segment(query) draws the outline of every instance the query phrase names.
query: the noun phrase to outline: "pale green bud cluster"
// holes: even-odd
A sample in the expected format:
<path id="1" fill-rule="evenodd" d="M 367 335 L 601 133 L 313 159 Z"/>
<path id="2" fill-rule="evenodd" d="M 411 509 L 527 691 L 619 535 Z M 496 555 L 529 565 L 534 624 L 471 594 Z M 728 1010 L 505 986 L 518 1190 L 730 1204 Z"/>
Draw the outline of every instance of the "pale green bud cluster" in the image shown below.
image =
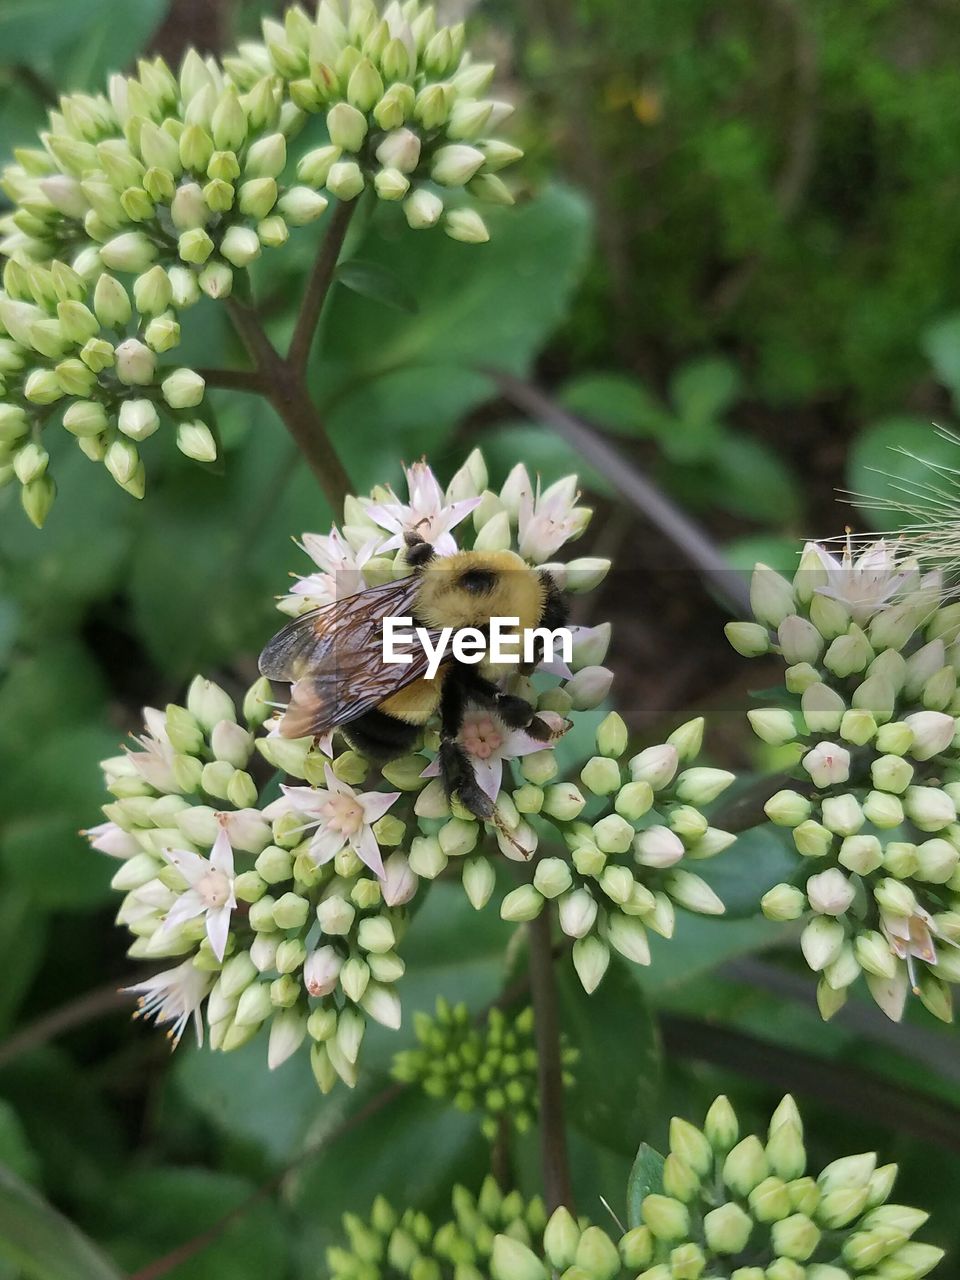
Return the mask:
<path id="1" fill-rule="evenodd" d="M 405 1083 L 418 1083 L 431 1098 L 448 1099 L 462 1112 L 482 1112 L 481 1129 L 490 1142 L 495 1140 L 502 1124 L 524 1133 L 529 1130 L 538 1112 L 537 1081 L 537 1055 L 533 1034 L 533 1008 L 528 1008 L 513 1016 L 494 1006 L 479 1023 L 472 1021 L 465 1003 L 453 1007 L 439 996 L 434 1017 L 422 1011 L 414 1014 L 414 1028 L 420 1048 L 401 1051 L 393 1057 L 392 1076 Z M 569 1068 L 577 1061 L 577 1051 L 565 1045 L 561 1053 L 564 1067 Z M 572 1077 L 565 1071 L 565 1083 L 572 1083 Z"/>
<path id="2" fill-rule="evenodd" d="M 473 204 L 511 205 L 514 198 L 499 173 L 522 157 L 522 151 L 496 137 L 500 126 L 513 112 L 512 105 L 489 95 L 495 71 L 493 64 L 475 62 L 465 47 L 464 25 L 441 26 L 433 6 L 393 0 L 379 13 L 371 0 L 351 0 L 346 17 L 332 0 L 322 0 L 312 21 L 299 9 L 289 9 L 283 22 L 265 19 L 262 45 L 244 45 L 242 57 L 225 59 L 225 68 L 239 88 L 251 93 L 265 68 L 279 78 L 284 96 L 301 112 L 324 122 L 327 140 L 307 150 L 297 164 L 297 210 L 311 199 L 351 201 L 370 189 L 379 200 L 400 204 L 408 226 L 417 230 L 441 225 L 451 238 L 471 244 L 489 240 L 488 226 Z M 292 212 L 282 197 L 279 206 L 289 221 Z"/>
<path id="3" fill-rule="evenodd" d="M 104 807 L 105 823 L 87 833 L 94 848 L 122 860 L 111 884 L 124 895 L 116 920 L 135 936 L 128 954 L 152 961 L 171 956 L 184 957 L 210 979 L 203 991 L 210 1047 L 230 1051 L 268 1027 L 268 1064 L 277 1068 L 306 1041 L 318 1086 L 326 1093 L 339 1078 L 352 1086 L 357 1078 L 359 1054 L 368 1018 L 396 1030 L 402 1013 L 395 986 L 405 969 L 397 950 L 406 926 L 404 906 L 415 895 L 418 881 L 399 845 L 404 826 L 387 814 L 375 826 L 385 865 L 382 879 L 366 868 L 349 845 L 321 867 L 311 854 L 309 821 L 282 798 L 262 806 L 259 799 L 260 755 L 270 756 L 272 744 L 288 744 L 269 736 L 270 684 L 261 679 L 246 693 L 240 713 L 229 695 L 214 683 L 197 676 L 189 688 L 185 704 L 145 710 L 146 731 L 127 754 L 102 762 L 106 784 L 114 799 Z M 164 853 L 171 850 L 205 858 L 225 832 L 232 853 L 231 891 L 235 901 L 222 962 L 212 950 L 201 916 L 171 928 L 165 918 L 189 886 Z M 367 770 L 361 761 L 348 755 L 333 763 L 335 770 L 359 783 Z M 304 772 L 323 781 L 322 755 L 313 747 L 302 754 Z"/>
<path id="4" fill-rule="evenodd" d="M 452 1189 L 452 1219 L 436 1227 L 426 1215 L 408 1209 L 400 1215 L 380 1196 L 375 1202 L 366 1221 L 352 1214 L 344 1215 L 345 1243 L 327 1249 L 326 1264 L 332 1280 L 545 1280 L 562 1276 L 566 1280 L 631 1280 L 640 1265 L 632 1231 L 618 1240 L 583 1217 L 576 1220 L 566 1208 L 559 1208 L 548 1218 L 540 1197 L 527 1202 L 517 1190 L 504 1195 L 493 1178 L 487 1177 L 476 1196 L 460 1185 Z"/>
<path id="5" fill-rule="evenodd" d="M 324 0 L 312 21 L 296 6 L 281 21 L 265 19 L 262 44 L 249 43 L 220 63 L 189 50 L 176 74 L 159 58 L 139 61 L 135 76 L 111 75 L 105 94 L 62 96 L 35 148 L 20 148 L 3 172 L 2 187 L 14 207 L 0 219 L 0 250 L 7 259 L 0 296 L 0 483 L 19 482 L 24 509 L 35 525 L 43 524 L 56 492 L 41 434 L 50 420 L 62 422 L 88 457 L 104 464 L 117 485 L 142 498 L 145 481 L 139 446 L 169 419 L 181 453 L 203 463 L 217 457 L 216 439 L 199 411 L 204 380 L 168 358 L 180 340 L 180 313 L 205 296 L 220 301 L 233 293 L 237 275 L 298 228 L 323 217 L 330 199 L 353 201 L 368 187 L 383 201 L 399 202 L 411 228 L 441 224 L 450 237 L 470 244 L 489 240 L 488 228 L 472 202 L 506 206 L 514 200 L 498 173 L 523 153 L 495 137 L 513 107 L 488 95 L 495 67 L 473 61 L 465 50 L 463 26 L 440 27 L 433 8 L 393 2 L 379 15 L 370 0 L 353 0 L 344 19 L 337 5 Z M 305 127 L 315 135 L 297 161 L 288 155 L 288 144 Z"/>
<path id="6" fill-rule="evenodd" d="M 532 919 L 548 901 L 556 901 L 561 930 L 573 940 L 573 962 L 584 989 L 592 993 L 604 976 L 613 950 L 637 964 L 650 964 L 649 930 L 669 939 L 674 931 L 676 905 L 700 914 L 722 914 L 723 902 L 691 865 L 719 854 L 733 843 L 733 835 L 711 826 L 703 811 L 735 780 L 731 773 L 694 764 L 700 752 L 704 727 L 702 718 L 680 726 L 665 743 L 652 746 L 628 758 L 628 733 L 623 719 L 613 711 L 599 725 L 596 736 L 597 753 L 582 768 L 578 784 L 560 781 L 542 788 L 532 783 L 512 794 L 518 809 L 527 803 L 530 791 L 543 794 L 536 811 L 560 832 L 567 854 L 540 858 L 530 883 L 510 893 L 500 906 L 505 919 Z"/>
<path id="7" fill-rule="evenodd" d="M 769 919 L 806 921 L 800 941 L 807 964 L 819 975 L 818 1000 L 824 1018 L 844 1005 L 850 988 L 862 974 L 872 997 L 890 1018 L 900 1019 L 910 989 L 938 1019 L 952 1019 L 952 987 L 960 978 L 960 824 L 960 756 L 956 718 L 960 714 L 958 612 L 935 573 L 921 578 L 914 561 L 897 559 L 893 549 L 880 542 L 840 561 L 808 545 L 792 582 L 759 564 L 750 589 L 756 622 L 729 624 L 727 634 L 736 649 L 750 657 L 777 651 L 787 663 L 785 690 L 774 705 L 747 713 L 754 732 L 773 752 L 772 763 L 792 771 L 796 782 L 775 793 L 764 806 L 770 822 L 790 830 L 799 860 L 796 875 L 767 892 L 760 905 Z"/>
<path id="8" fill-rule="evenodd" d="M 637 1220 L 620 1244 L 620 1254 L 638 1280 L 679 1280 L 721 1275 L 736 1280 L 844 1280 L 863 1275 L 919 1279 L 939 1264 L 943 1250 L 911 1240 L 929 1216 L 920 1210 L 889 1203 L 897 1172 L 896 1165 L 879 1166 L 874 1152 L 835 1160 L 814 1177 L 808 1169 L 801 1117 L 792 1098 L 787 1095 L 774 1113 L 765 1138 L 741 1135 L 735 1111 L 724 1096 L 712 1103 L 702 1130 L 678 1117 L 670 1122 L 670 1149 L 663 1168 L 662 1186 L 642 1199 Z"/>
<path id="9" fill-rule="evenodd" d="M 0 484 L 19 482 L 23 508 L 35 526 L 43 525 L 56 493 L 42 432 L 51 420 L 59 421 L 88 459 L 102 463 L 115 482 L 134 497 L 142 497 L 146 480 L 140 446 L 166 422 L 176 428 L 180 450 L 201 461 L 211 461 L 217 454 L 212 434 L 199 416 L 205 380 L 192 370 L 161 359 L 179 344 L 179 326 L 169 305 L 172 292 L 168 272 L 157 263 L 137 274 L 130 293 L 116 276 L 102 269 L 81 272 L 55 257 L 43 263 L 11 257 L 5 264 L 0 299 Z M 196 439 L 186 448 L 179 433 L 190 431 Z"/>

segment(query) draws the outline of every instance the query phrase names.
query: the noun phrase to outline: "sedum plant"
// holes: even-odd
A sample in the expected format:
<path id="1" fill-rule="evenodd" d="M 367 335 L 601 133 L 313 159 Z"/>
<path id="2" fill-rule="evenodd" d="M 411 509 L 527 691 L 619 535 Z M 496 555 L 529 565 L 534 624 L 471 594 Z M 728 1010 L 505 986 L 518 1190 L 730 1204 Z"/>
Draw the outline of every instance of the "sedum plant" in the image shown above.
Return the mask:
<path id="1" fill-rule="evenodd" d="M 723 902 L 691 867 L 723 851 L 734 838 L 711 826 L 702 811 L 733 781 L 733 774 L 694 763 L 701 748 L 703 721 L 685 723 L 666 742 L 629 757 L 625 722 L 612 711 L 595 728 L 596 754 L 582 767 L 578 782 L 561 780 L 562 737 L 549 745 L 503 723 L 494 712 L 467 709 L 458 737 L 495 811 L 484 823 L 446 792 L 437 773 L 438 731 L 427 725 L 420 750 L 377 767 L 348 745 L 340 732 L 294 739 L 282 736 L 267 680 L 249 689 L 239 710 L 221 687 L 198 675 L 182 705 L 146 709 L 136 748 L 101 765 L 112 800 L 104 808 L 105 822 L 88 832 L 93 848 L 124 861 L 112 884 L 125 895 L 117 919 L 135 935 L 129 954 L 142 959 L 177 958 L 177 966 L 135 987 L 148 1011 L 179 1035 L 192 1017 L 215 1049 L 235 1050 L 264 1028 L 269 1066 L 277 1067 L 306 1042 L 320 1089 L 357 1081 L 360 1049 L 368 1019 L 397 1029 L 402 1015 L 395 985 L 404 972 L 402 941 L 410 910 L 434 880 L 455 875 L 474 909 L 491 908 L 517 926 L 554 913 L 584 990 L 595 991 L 616 952 L 635 964 L 649 965 L 648 929 L 668 939 L 674 931 L 676 907 L 712 915 L 723 913 Z M 578 506 L 575 476 L 539 493 L 520 463 L 497 492 L 489 489 L 483 457 L 476 450 L 443 491 L 425 462 L 408 468 L 405 499 L 386 489 L 345 500 L 343 526 L 300 539 L 317 567 L 278 602 L 284 612 L 299 611 L 410 571 L 396 545 L 406 529 L 426 529 L 439 548 L 515 549 L 541 564 L 584 530 L 591 514 Z M 611 629 L 599 626 L 575 631 L 572 668 L 510 677 L 510 690 L 567 727 L 599 705 L 610 690 L 613 673 L 602 665 Z M 605 577 L 609 561 L 577 558 L 548 565 L 553 578 L 570 592 L 587 591 Z M 497 873 L 512 862 L 522 883 Z"/>
<path id="2" fill-rule="evenodd" d="M 128 750 L 104 761 L 105 819 L 86 833 L 93 849 L 112 859 L 130 957 L 150 966 L 128 989 L 176 1045 L 187 1030 L 213 1051 L 234 1052 L 259 1036 L 271 1071 L 301 1053 L 322 1093 L 363 1081 L 369 1024 L 400 1032 L 406 931 L 436 882 L 455 881 L 469 905 L 514 927 L 507 955 L 521 975 L 477 1020 L 439 993 L 435 1016 L 412 1010 L 418 1046 L 391 1050 L 394 1091 L 414 1088 L 479 1116 L 492 1168 L 502 1173 L 508 1141 L 540 1132 L 544 1200 L 485 1180 L 477 1193 L 454 1187 L 451 1219 L 436 1229 L 416 1205 L 398 1213 L 380 1196 L 366 1221 L 347 1215 L 347 1243 L 328 1250 L 328 1271 L 341 1280 L 551 1280 L 845 1280 L 915 1280 L 939 1262 L 939 1250 L 911 1241 L 926 1215 L 888 1202 L 896 1169 L 860 1155 L 808 1176 L 800 1115 L 789 1097 L 777 1109 L 766 1140 L 741 1138 L 732 1106 L 719 1098 L 701 1131 L 675 1119 L 665 1162 L 644 1147 L 628 1189 L 629 1226 L 614 1233 L 574 1214 L 562 1108 L 582 1051 L 563 1040 L 554 968 L 569 966 L 584 996 L 621 1000 L 623 964 L 652 965 L 651 935 L 670 941 L 680 912 L 719 917 L 726 907 L 700 866 L 736 842 L 712 807 L 736 779 L 703 756 L 704 719 L 687 719 L 661 741 L 635 751 L 624 718 L 610 708 L 609 624 L 575 626 L 570 661 L 532 664 L 496 691 L 537 711 L 539 737 L 487 708 L 465 707 L 455 743 L 490 811 L 480 818 L 442 778 L 438 718 L 426 721 L 414 748 L 381 766 L 366 758 L 337 727 L 295 739 L 283 734 L 286 705 L 264 678 L 237 697 L 199 674 L 180 703 L 143 709 L 143 730 Z M 157 58 L 110 80 L 106 94 L 63 96 L 37 146 L 18 151 L 2 180 L 14 207 L 0 222 L 5 263 L 0 301 L 0 480 L 19 483 L 25 513 L 41 526 L 56 495 L 48 447 L 59 424 L 134 497 L 146 489 L 141 445 L 162 430 L 199 463 L 217 458 L 217 431 L 204 397 L 208 385 L 256 393 L 274 407 L 325 491 L 336 524 L 301 536 L 302 570 L 277 605 L 290 618 L 411 575 L 418 538 L 442 557 L 462 550 L 514 557 L 547 573 L 560 594 L 583 596 L 604 581 L 610 561 L 569 552 L 591 521 L 572 474 L 544 488 L 519 461 L 498 487 L 476 449 L 444 485 L 425 459 L 404 468 L 404 485 L 355 494 L 308 393 L 307 370 L 322 309 L 350 250 L 350 225 L 361 205 L 404 235 L 440 226 L 453 239 L 479 246 L 490 233 L 478 206 L 513 203 L 500 174 L 521 152 L 497 135 L 511 108 L 490 92 L 494 69 L 466 50 L 463 25 L 443 26 L 428 6 L 322 0 L 313 16 L 297 6 L 222 61 L 189 53 L 175 72 Z M 802 952 L 818 975 L 823 1016 L 837 1012 L 860 973 L 883 1011 L 899 1018 L 910 986 L 935 1015 L 948 1020 L 960 933 L 960 765 L 956 757 L 956 614 L 938 581 L 881 543 L 854 562 L 808 546 L 793 583 L 759 566 L 751 590 L 755 620 L 727 627 L 733 646 L 751 657 L 778 650 L 789 665 L 777 704 L 749 715 L 756 734 L 782 752 L 795 778 L 766 804 L 766 817 L 793 832 L 798 871 L 759 904 L 770 920 L 803 921 Z M 254 263 L 315 221 L 322 232 L 289 342 L 281 352 L 253 290 Z M 251 361 L 245 369 L 199 370 L 180 348 L 183 310 L 223 305 Z"/>
<path id="3" fill-rule="evenodd" d="M 104 94 L 62 96 L 37 147 L 19 149 L 1 184 L 15 207 L 0 220 L 0 250 L 6 257 L 0 301 L 0 481 L 20 484 L 23 507 L 34 524 L 43 524 L 55 496 L 48 434 L 59 425 L 133 497 L 144 496 L 145 472 L 140 446 L 160 429 L 174 432 L 179 451 L 204 464 L 217 458 L 217 441 L 203 406 L 206 378 L 179 358 L 181 313 L 206 299 L 226 305 L 254 360 L 260 384 L 304 448 L 313 422 L 303 375 L 316 323 L 350 221 L 361 200 L 398 203 L 413 230 L 441 226 L 452 238 L 477 245 L 490 237 L 478 205 L 509 205 L 513 198 L 499 174 L 522 153 L 496 135 L 513 108 L 488 94 L 495 67 L 474 60 L 465 48 L 463 25 L 443 27 L 429 5 L 390 3 L 381 16 L 372 3 L 351 2 L 348 13 L 326 0 L 311 19 L 299 6 L 288 9 L 283 21 L 264 20 L 262 43 L 247 43 L 221 63 L 189 51 L 176 73 L 159 58 L 139 61 L 136 76 L 113 75 Z M 250 306 L 249 270 L 261 255 L 282 248 L 294 231 L 323 218 L 325 238 L 288 354 L 278 355 Z M 337 480 L 335 455 L 329 448 L 316 456 L 330 484 Z"/>
<path id="4" fill-rule="evenodd" d="M 368 1222 L 349 1214 L 344 1220 L 347 1242 L 327 1250 L 328 1267 L 335 1280 L 385 1280 L 400 1277 L 470 1280 L 487 1275 L 494 1280 L 657 1280 L 842 1280 L 855 1276 L 920 1280 L 940 1262 L 942 1250 L 912 1239 L 928 1218 L 922 1210 L 890 1202 L 897 1174 L 896 1164 L 879 1165 L 874 1152 L 836 1159 L 815 1175 L 809 1171 L 801 1118 L 793 1099 L 787 1095 L 775 1111 L 765 1138 L 742 1135 L 731 1102 L 721 1096 L 709 1108 L 703 1130 L 676 1116 L 670 1123 L 670 1148 L 666 1159 L 644 1148 L 632 1173 L 631 1228 L 617 1233 L 558 1208 L 548 1217 L 539 1198 L 526 1204 L 516 1191 L 505 1196 L 490 1178 L 475 1199 L 462 1187 L 453 1188 L 453 1219 L 436 1228 L 424 1215 L 409 1210 L 400 1215 L 381 1199 L 373 1205 Z"/>
<path id="5" fill-rule="evenodd" d="M 727 637 L 739 651 L 753 657 L 775 649 L 787 665 L 778 705 L 748 712 L 754 733 L 789 756 L 794 783 L 776 792 L 764 805 L 769 820 L 790 830 L 798 861 L 795 883 L 780 883 L 764 896 L 761 908 L 771 920 L 804 920 L 801 945 L 806 963 L 819 976 L 818 1003 L 825 1018 L 844 1005 L 850 988 L 862 976 L 873 999 L 888 1016 L 899 1021 L 910 991 L 940 1020 L 952 1019 L 952 986 L 960 977 L 960 827 L 957 822 L 960 774 L 957 738 L 956 639 L 960 617 L 937 572 L 922 574 L 915 559 L 900 556 L 896 548 L 881 540 L 854 554 L 848 546 L 840 559 L 816 544 L 807 545 L 792 583 L 765 566 L 756 567 L 751 592 L 755 622 L 727 624 Z"/>

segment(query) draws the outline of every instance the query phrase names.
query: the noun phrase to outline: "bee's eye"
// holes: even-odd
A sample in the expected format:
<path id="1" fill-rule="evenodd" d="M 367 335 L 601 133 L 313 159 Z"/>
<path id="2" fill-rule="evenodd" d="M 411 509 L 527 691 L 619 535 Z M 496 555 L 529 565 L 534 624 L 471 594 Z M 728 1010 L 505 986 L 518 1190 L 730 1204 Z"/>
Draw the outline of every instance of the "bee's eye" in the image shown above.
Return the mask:
<path id="1" fill-rule="evenodd" d="M 465 571 L 458 577 L 458 585 L 466 591 L 474 595 L 482 595 L 489 594 L 494 588 L 496 580 L 496 573 L 490 570 L 478 568 L 474 568 Z"/>

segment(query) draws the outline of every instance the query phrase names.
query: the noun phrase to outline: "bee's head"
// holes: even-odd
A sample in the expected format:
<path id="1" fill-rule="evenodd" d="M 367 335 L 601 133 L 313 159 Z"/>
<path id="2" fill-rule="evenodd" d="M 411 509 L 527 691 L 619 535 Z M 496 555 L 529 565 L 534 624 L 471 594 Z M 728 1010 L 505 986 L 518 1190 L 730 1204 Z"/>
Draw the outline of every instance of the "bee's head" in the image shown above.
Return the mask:
<path id="1" fill-rule="evenodd" d="M 450 556 L 430 558 L 424 576 L 417 613 L 432 625 L 484 627 L 493 616 L 518 618 L 520 627 L 538 626 L 543 610 L 546 587 L 539 574 L 513 551 L 498 551 L 460 551 Z"/>

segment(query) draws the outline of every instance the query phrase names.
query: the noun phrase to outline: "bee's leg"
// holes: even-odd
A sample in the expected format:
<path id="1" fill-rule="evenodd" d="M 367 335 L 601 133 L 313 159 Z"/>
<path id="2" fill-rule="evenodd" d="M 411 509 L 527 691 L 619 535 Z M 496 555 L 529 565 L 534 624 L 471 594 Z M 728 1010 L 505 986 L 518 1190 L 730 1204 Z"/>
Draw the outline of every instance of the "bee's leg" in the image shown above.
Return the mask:
<path id="1" fill-rule="evenodd" d="M 415 568 L 422 568 L 435 557 L 434 547 L 429 543 L 417 532 L 408 530 L 404 533 L 405 553 L 407 562 Z"/>
<path id="2" fill-rule="evenodd" d="M 468 699 L 460 669 L 455 668 L 444 682 L 440 701 L 441 739 L 438 755 L 441 780 L 448 798 L 456 795 L 465 808 L 482 820 L 490 820 L 493 814 L 494 804 L 479 785 L 467 753 L 457 740 Z"/>
<path id="3" fill-rule="evenodd" d="M 464 668 L 465 674 L 461 677 L 468 699 L 495 712 L 508 727 L 523 729 L 538 740 L 549 741 L 556 735 L 550 726 L 536 715 L 535 708 L 524 698 L 502 692 L 495 684 L 479 675 L 472 668 Z"/>

